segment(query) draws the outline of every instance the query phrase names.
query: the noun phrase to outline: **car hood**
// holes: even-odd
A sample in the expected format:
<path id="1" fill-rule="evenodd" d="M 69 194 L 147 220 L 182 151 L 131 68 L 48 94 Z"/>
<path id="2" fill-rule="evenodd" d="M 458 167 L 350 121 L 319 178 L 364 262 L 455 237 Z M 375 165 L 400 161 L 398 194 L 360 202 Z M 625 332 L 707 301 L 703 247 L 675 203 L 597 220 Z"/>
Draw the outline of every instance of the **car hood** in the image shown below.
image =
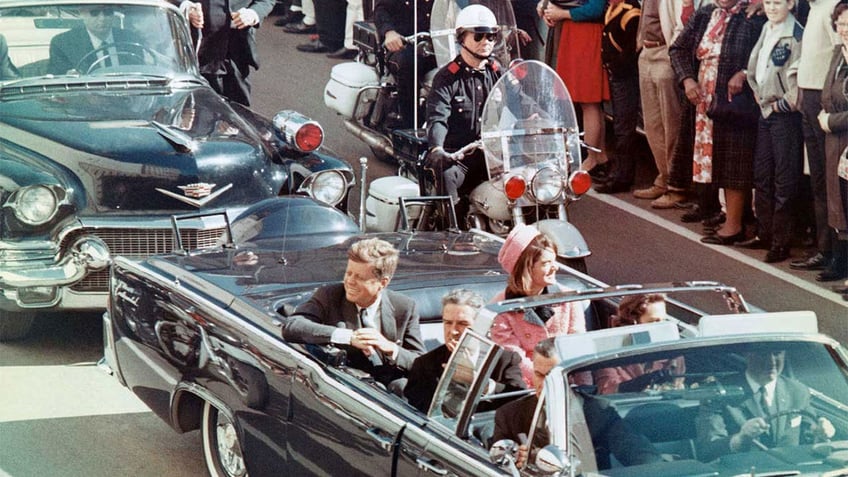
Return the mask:
<path id="1" fill-rule="evenodd" d="M 14 154 L 4 154 L 5 160 L 31 162 L 39 169 L 56 177 L 58 182 L 73 189 L 77 195 L 73 199 L 81 213 L 125 213 L 159 210 L 169 213 L 209 207 L 214 208 L 245 205 L 277 194 L 288 176 L 280 162 L 270 163 L 276 155 L 277 141 L 269 123 L 250 124 L 229 104 L 204 86 L 176 92 L 165 87 L 153 91 L 129 87 L 124 91 L 105 90 L 24 96 L 0 103 L 0 136 L 11 143 L 6 151 L 17 150 Z"/>

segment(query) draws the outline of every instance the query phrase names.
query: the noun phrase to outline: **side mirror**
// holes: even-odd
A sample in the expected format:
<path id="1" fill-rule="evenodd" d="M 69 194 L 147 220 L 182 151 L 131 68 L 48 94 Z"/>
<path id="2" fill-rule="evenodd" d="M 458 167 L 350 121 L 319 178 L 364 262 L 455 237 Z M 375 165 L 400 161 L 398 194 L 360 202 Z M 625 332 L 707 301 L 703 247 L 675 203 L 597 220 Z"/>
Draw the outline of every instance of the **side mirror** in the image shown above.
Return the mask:
<path id="1" fill-rule="evenodd" d="M 509 463 L 514 463 L 517 455 L 518 447 L 517 443 L 510 439 L 503 439 L 494 443 L 490 448 L 489 455 L 491 462 L 499 466 L 505 465 Z"/>
<path id="2" fill-rule="evenodd" d="M 553 445 L 547 445 L 538 451 L 535 461 L 536 467 L 542 472 L 548 474 L 559 474 L 571 467 L 574 463 L 568 461 L 565 455 L 561 449 Z"/>

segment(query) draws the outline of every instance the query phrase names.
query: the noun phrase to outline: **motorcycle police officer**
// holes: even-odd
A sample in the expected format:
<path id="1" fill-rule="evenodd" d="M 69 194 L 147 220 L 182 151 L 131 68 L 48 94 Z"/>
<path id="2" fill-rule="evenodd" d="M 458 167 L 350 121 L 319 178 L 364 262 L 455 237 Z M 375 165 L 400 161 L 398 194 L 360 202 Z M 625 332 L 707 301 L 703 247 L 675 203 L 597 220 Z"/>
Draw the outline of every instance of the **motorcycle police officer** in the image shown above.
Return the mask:
<path id="1" fill-rule="evenodd" d="M 492 55 L 498 36 L 499 30 L 494 12 L 484 6 L 475 4 L 460 10 L 456 20 L 456 39 L 461 48 L 458 56 L 437 72 L 427 99 L 426 117 L 428 126 L 427 136 L 429 145 L 428 164 L 442 179 L 445 192 L 453 198 L 460 224 L 463 228 L 467 225 L 464 220 L 469 210 L 468 195 L 473 188 L 489 178 L 482 150 L 478 149 L 464 156 L 456 151 L 479 138 L 480 134 L 482 109 L 489 93 L 502 74 L 501 67 Z"/>

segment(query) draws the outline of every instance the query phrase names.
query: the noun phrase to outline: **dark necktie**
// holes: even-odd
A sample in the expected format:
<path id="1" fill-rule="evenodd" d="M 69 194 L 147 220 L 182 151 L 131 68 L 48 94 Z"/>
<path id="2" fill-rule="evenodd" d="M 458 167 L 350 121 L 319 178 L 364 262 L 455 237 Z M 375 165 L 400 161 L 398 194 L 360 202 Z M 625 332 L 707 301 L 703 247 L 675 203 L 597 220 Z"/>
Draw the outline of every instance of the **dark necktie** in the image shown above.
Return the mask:
<path id="1" fill-rule="evenodd" d="M 761 387 L 758 391 L 759 396 L 758 401 L 763 412 L 763 415 L 767 417 L 772 414 L 771 412 L 771 408 L 767 400 L 766 395 L 766 390 L 765 386 L 761 386 Z"/>
<path id="2" fill-rule="evenodd" d="M 359 310 L 359 316 L 362 327 L 371 328 L 376 329 L 375 323 L 373 319 L 368 315 L 366 307 Z M 373 366 L 378 366 L 382 365 L 382 359 L 378 350 L 371 348 L 371 352 L 368 358 Z"/>

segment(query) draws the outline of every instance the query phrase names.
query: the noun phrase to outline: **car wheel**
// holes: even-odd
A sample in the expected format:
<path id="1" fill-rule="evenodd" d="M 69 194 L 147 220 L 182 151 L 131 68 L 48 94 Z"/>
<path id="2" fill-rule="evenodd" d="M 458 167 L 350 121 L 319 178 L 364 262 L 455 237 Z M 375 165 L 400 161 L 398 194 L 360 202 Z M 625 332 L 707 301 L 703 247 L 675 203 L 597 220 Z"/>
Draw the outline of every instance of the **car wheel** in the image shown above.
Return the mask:
<path id="1" fill-rule="evenodd" d="M 208 472 L 213 477 L 246 477 L 247 475 L 238 432 L 232 420 L 207 401 L 203 408 L 202 441 L 204 456 Z"/>
<path id="2" fill-rule="evenodd" d="M 21 339 L 27 336 L 31 330 L 36 316 L 35 312 L 10 312 L 0 310 L 0 342 L 12 341 Z"/>

